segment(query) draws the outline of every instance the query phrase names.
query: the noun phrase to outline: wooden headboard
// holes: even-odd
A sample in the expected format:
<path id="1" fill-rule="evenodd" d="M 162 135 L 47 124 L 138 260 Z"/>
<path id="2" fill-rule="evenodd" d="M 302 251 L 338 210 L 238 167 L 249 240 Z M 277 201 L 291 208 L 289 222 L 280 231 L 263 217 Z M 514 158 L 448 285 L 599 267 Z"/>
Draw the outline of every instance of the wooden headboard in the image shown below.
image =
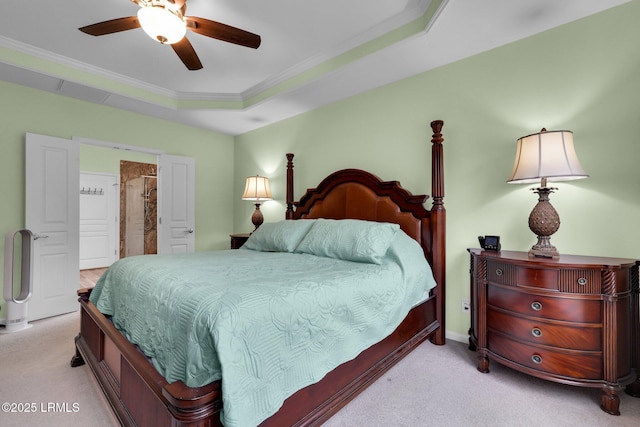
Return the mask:
<path id="1" fill-rule="evenodd" d="M 423 195 L 415 196 L 403 189 L 397 181 L 384 182 L 371 173 L 357 169 L 345 169 L 331 174 L 321 182 L 317 188 L 309 189 L 296 205 L 293 219 L 305 218 L 356 219 L 381 222 L 398 223 L 403 231 L 420 243 L 423 239 L 423 222 L 429 220 L 429 213 L 424 207 L 423 203 L 427 200 L 428 196 Z"/>
<path id="2" fill-rule="evenodd" d="M 444 319 L 444 303 L 446 232 L 446 213 L 443 201 L 444 196 L 443 143 L 442 133 L 443 121 L 438 120 L 430 123 L 433 131 L 431 168 L 432 172 L 431 191 L 432 206 L 428 210 L 424 205 L 430 196 L 424 195 L 414 195 L 402 187 L 398 181 L 384 181 L 369 172 L 357 169 L 346 169 L 337 171 L 326 177 L 316 188 L 308 189 L 298 202 L 293 201 L 293 153 L 287 153 L 287 185 L 286 200 L 287 206 L 286 219 L 310 218 L 357 219 L 384 222 L 398 223 L 403 231 L 420 243 L 431 266 L 438 285 L 433 292 L 439 297 L 438 307 L 442 310 L 440 319 Z"/>

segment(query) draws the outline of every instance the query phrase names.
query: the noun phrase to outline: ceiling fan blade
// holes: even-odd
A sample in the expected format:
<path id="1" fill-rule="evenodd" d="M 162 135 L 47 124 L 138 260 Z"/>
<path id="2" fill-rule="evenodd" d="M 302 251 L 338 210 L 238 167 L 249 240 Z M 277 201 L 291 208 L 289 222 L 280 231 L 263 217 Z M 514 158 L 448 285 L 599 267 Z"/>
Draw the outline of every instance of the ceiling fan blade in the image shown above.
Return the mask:
<path id="1" fill-rule="evenodd" d="M 189 41 L 185 36 L 183 39 L 178 42 L 170 45 L 175 52 L 189 70 L 198 70 L 203 68 L 203 67 L 193 47 Z"/>
<path id="2" fill-rule="evenodd" d="M 185 18 L 187 25 L 187 29 L 199 34 L 231 43 L 256 49 L 261 45 L 261 36 L 232 26 L 198 17 L 190 16 Z"/>
<path id="3" fill-rule="evenodd" d="M 80 31 L 95 36 L 99 36 L 123 31 L 140 28 L 140 24 L 136 15 L 130 17 L 126 17 L 109 20 L 79 28 Z"/>

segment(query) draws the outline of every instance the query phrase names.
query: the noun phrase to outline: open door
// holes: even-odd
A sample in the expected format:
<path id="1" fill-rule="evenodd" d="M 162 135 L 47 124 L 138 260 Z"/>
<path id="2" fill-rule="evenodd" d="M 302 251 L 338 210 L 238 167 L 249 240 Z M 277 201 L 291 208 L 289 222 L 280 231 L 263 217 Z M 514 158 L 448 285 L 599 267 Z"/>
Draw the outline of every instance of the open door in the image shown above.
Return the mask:
<path id="1" fill-rule="evenodd" d="M 158 221 L 158 253 L 170 253 L 193 252 L 195 247 L 195 159 L 187 157 L 168 155 L 164 154 L 159 156 L 158 167 L 158 206 L 159 210 Z"/>
<path id="2" fill-rule="evenodd" d="M 25 147 L 26 228 L 31 230 L 34 236 L 32 259 L 33 265 L 33 294 L 29 302 L 28 321 L 76 311 L 78 307 L 76 291 L 79 283 L 79 144 L 75 141 L 37 134 L 27 133 Z"/>
<path id="3" fill-rule="evenodd" d="M 79 285 L 79 243 L 80 239 L 79 226 L 80 194 L 79 141 L 59 138 L 27 132 L 25 144 L 25 210 L 25 227 L 33 232 L 34 242 L 32 255 L 33 269 L 33 295 L 29 302 L 28 317 L 30 321 L 76 311 L 78 307 L 76 291 Z M 158 192 L 159 224 L 158 253 L 193 252 L 195 247 L 195 160 L 191 158 L 161 154 L 159 158 L 159 187 Z"/>

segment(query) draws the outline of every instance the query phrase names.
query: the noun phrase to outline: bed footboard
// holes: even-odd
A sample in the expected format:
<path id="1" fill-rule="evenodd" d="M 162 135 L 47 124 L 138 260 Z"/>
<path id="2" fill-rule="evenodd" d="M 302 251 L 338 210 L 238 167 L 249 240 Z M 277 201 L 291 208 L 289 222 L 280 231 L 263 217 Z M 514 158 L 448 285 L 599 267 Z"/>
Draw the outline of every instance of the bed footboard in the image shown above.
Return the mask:
<path id="1" fill-rule="evenodd" d="M 115 327 L 88 300 L 88 292 L 79 292 L 81 308 L 81 330 L 76 339 L 76 353 L 71 362 L 72 366 L 78 366 L 85 362 L 89 365 L 121 424 L 128 427 L 208 427 L 221 426 L 219 413 L 222 407 L 220 382 L 215 382 L 203 387 L 191 388 L 179 382 L 169 384 L 153 367 L 144 355 L 125 339 Z M 395 331 L 384 340 L 364 351 L 356 358 L 334 369 L 321 381 L 304 388 L 287 399 L 280 410 L 262 423 L 262 427 L 309 426 L 322 424 L 416 347 L 434 334 L 441 327 L 435 315 L 436 298 L 432 297 L 413 309 Z"/>
<path id="2" fill-rule="evenodd" d="M 214 382 L 206 386 L 194 388 L 188 387 L 181 382 L 169 383 L 160 375 L 141 352 L 123 337 L 117 329 L 88 301 L 89 291 L 79 290 L 81 310 L 80 334 L 75 339 L 76 353 L 71 362 L 72 366 L 77 366 L 85 362 L 89 365 L 121 423 L 125 426 L 148 426 L 199 427 L 219 425 L 219 413 L 222 406 L 220 382 Z"/>

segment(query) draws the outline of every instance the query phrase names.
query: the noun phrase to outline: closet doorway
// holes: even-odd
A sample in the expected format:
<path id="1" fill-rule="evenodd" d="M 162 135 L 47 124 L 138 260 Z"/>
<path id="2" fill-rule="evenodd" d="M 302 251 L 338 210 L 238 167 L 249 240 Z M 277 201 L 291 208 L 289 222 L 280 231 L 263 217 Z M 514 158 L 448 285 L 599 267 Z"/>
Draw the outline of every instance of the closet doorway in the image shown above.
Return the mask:
<path id="1" fill-rule="evenodd" d="M 73 136 L 72 140 L 27 132 L 25 136 L 25 227 L 34 232 L 32 264 L 33 293 L 30 301 L 29 316 L 30 321 L 78 310 L 76 290 L 79 284 L 79 246 L 80 176 L 80 170 L 113 173 L 109 168 L 109 153 L 119 152 L 123 155 L 151 155 L 158 166 L 158 215 L 157 248 L 159 253 L 193 252 L 195 242 L 195 159 L 189 157 L 170 155 L 158 150 L 111 143 Z M 116 172 L 119 176 L 119 163 L 122 157 L 118 157 Z"/>
<path id="2" fill-rule="evenodd" d="M 81 287 L 91 286 L 97 277 L 115 261 L 126 256 L 156 252 L 158 243 L 157 222 L 158 215 L 157 160 L 161 153 L 138 150 L 137 147 L 119 146 L 110 143 L 81 139 L 80 146 L 81 193 L 80 198 L 80 279 Z M 139 239 L 138 250 L 128 250 L 127 242 L 135 242 L 134 237 L 126 238 L 127 224 L 131 236 L 134 224 L 140 224 L 140 231 L 132 233 Z M 138 179 L 141 183 L 134 196 L 135 179 L 144 176 L 154 176 L 153 183 L 147 177 L 145 190 L 145 178 Z M 108 221 L 110 226 L 109 237 L 102 235 Z M 102 254 L 111 254 L 109 259 Z M 110 177 L 113 182 L 105 182 Z M 127 204 L 127 187 L 129 200 Z M 106 196 L 99 196 L 103 192 Z"/>
<path id="3" fill-rule="evenodd" d="M 126 145 L 78 137 L 72 139 L 80 143 L 80 169 L 84 171 L 93 171 L 118 174 L 120 181 L 120 192 L 118 214 L 121 224 L 118 228 L 119 238 L 118 258 L 140 254 L 194 252 L 195 245 L 195 158 L 171 155 L 159 150 Z M 130 221 L 129 245 L 126 241 L 127 237 L 126 222 L 129 215 L 126 210 L 126 183 L 131 183 L 138 191 L 132 190 L 130 197 L 134 199 L 130 205 L 138 206 L 137 219 Z M 131 180 L 141 177 L 137 184 Z M 135 243 L 136 248 L 127 249 Z"/>

